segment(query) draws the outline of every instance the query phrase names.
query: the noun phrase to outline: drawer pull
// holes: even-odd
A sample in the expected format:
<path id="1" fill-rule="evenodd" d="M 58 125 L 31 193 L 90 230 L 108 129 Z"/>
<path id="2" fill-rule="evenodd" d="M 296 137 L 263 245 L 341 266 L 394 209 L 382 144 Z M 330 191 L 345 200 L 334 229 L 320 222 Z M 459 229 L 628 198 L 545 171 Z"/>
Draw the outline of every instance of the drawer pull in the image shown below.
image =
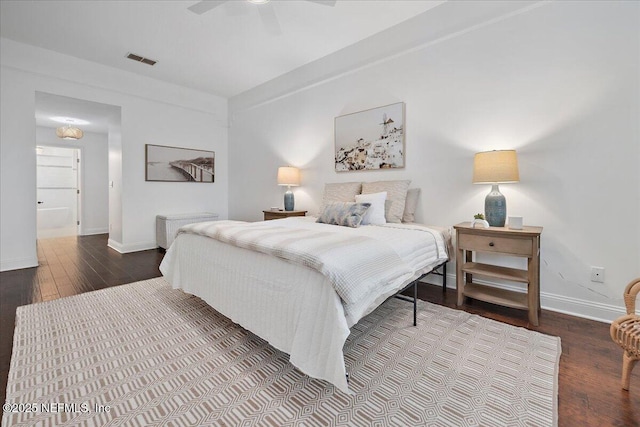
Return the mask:
<path id="1" fill-rule="evenodd" d="M 490 242 L 489 245 L 489 246 L 493 247 L 494 246 L 494 242 Z"/>

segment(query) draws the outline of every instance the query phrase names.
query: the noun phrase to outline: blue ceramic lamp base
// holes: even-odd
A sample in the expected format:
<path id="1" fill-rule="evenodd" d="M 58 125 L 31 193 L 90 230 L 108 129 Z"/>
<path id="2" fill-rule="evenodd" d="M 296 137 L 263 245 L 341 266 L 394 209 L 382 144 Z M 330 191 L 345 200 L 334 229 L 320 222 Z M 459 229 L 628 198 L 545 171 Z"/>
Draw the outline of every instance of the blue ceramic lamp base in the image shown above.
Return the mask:
<path id="1" fill-rule="evenodd" d="M 293 193 L 290 189 L 285 192 L 284 199 L 284 207 L 285 211 L 293 211 L 294 209 L 294 197 Z"/>
<path id="2" fill-rule="evenodd" d="M 485 199 L 485 218 L 488 222 L 490 226 L 499 227 L 504 227 L 506 220 L 506 200 L 503 194 L 500 193 L 498 184 L 493 184 L 490 192 Z"/>

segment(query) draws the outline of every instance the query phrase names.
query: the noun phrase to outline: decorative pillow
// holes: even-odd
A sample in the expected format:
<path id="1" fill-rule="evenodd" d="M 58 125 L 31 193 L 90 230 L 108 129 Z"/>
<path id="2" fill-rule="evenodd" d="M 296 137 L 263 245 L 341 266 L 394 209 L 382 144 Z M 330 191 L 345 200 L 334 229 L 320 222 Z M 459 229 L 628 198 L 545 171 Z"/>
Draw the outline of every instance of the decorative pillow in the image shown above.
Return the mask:
<path id="1" fill-rule="evenodd" d="M 347 182 L 345 183 L 329 183 L 325 184 L 323 199 L 323 206 L 333 202 L 354 202 L 355 196 L 361 193 L 362 184 L 359 182 Z"/>
<path id="2" fill-rule="evenodd" d="M 412 188 L 408 189 L 406 198 L 405 207 L 402 219 L 402 223 L 410 223 L 415 222 L 415 213 L 417 209 L 420 192 L 420 188 Z"/>
<path id="3" fill-rule="evenodd" d="M 381 225 L 386 224 L 385 213 L 385 204 L 387 193 L 385 192 L 378 193 L 355 195 L 355 203 L 370 203 L 370 206 L 363 218 L 361 225 L 365 225 L 369 224 L 376 225 Z"/>
<path id="4" fill-rule="evenodd" d="M 334 202 L 325 206 L 321 214 L 316 222 L 329 224 L 352 227 L 354 228 L 359 227 L 365 214 L 371 205 L 370 203 L 338 202 Z"/>
<path id="5" fill-rule="evenodd" d="M 388 218 L 389 218 L 389 214 L 392 203 L 389 199 L 386 199 L 385 202 L 385 219 Z"/>
<path id="6" fill-rule="evenodd" d="M 366 182 L 362 183 L 362 194 L 376 193 L 386 191 L 387 193 L 387 199 L 391 202 L 387 213 L 386 214 L 386 221 L 392 223 L 401 223 L 404 211 L 408 187 L 411 181 L 409 180 L 400 180 L 396 181 L 381 181 L 368 183 Z"/>

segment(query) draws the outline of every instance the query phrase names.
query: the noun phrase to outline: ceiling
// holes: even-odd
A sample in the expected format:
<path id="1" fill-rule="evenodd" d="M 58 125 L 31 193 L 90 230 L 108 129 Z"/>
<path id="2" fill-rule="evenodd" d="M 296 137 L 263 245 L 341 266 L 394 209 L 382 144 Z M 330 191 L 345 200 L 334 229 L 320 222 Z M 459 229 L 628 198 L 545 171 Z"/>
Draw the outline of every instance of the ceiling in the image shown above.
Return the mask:
<path id="1" fill-rule="evenodd" d="M 35 101 L 35 118 L 37 126 L 52 128 L 63 126 L 70 121 L 76 126 L 87 132 L 101 133 L 105 134 L 119 125 L 120 121 L 120 107 L 46 93 L 40 92 L 36 92 Z"/>
<path id="2" fill-rule="evenodd" d="M 129 1 L 107 0 L 81 1 L 50 1 L 2 0 L 0 4 L 0 36 L 7 38 L 220 96 L 230 98 L 297 68 L 362 40 L 435 7 L 444 1 L 403 0 L 338 0 L 333 7 L 306 0 L 273 0 L 266 5 L 256 5 L 244 0 L 230 0 L 200 15 L 187 10 L 198 0 L 166 1 Z M 275 34 L 266 27 L 260 7 L 266 7 L 275 15 L 280 27 L 280 34 Z M 154 67 L 124 58 L 130 52 L 158 61 Z"/>

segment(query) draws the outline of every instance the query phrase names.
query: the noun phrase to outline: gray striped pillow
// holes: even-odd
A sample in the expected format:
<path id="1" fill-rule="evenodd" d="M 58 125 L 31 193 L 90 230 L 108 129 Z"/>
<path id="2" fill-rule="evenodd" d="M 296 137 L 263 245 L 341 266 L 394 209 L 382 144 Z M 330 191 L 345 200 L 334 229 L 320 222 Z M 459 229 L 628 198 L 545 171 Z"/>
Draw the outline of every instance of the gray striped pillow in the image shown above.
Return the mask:
<path id="1" fill-rule="evenodd" d="M 365 214 L 371 205 L 370 203 L 340 202 L 334 202 L 325 206 L 322 213 L 316 221 L 316 222 L 350 227 L 354 228 L 359 227 Z"/>

